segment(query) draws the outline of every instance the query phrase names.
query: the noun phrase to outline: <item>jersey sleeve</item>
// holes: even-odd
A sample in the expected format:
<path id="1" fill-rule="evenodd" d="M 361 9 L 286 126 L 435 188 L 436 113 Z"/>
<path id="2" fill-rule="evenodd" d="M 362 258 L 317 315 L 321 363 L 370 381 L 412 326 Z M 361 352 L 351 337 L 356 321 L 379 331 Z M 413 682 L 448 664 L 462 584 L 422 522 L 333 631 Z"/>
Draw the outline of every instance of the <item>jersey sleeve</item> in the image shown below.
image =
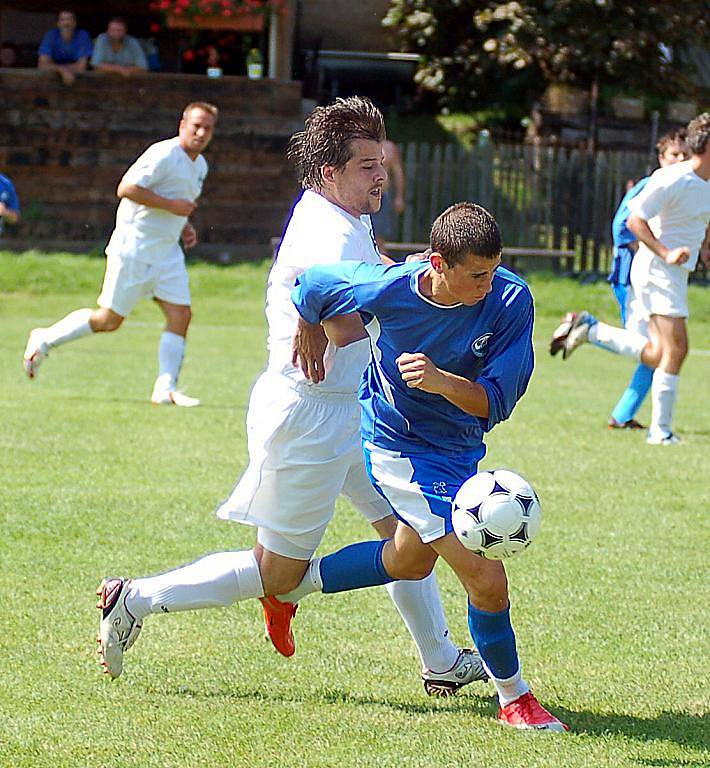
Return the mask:
<path id="1" fill-rule="evenodd" d="M 38 54 L 46 56 L 51 58 L 53 54 L 52 39 L 52 30 L 48 30 L 44 35 L 41 42 L 38 50 Z"/>
<path id="2" fill-rule="evenodd" d="M 649 181 L 640 193 L 628 202 L 628 207 L 631 213 L 647 221 L 657 216 L 672 197 L 673 187 L 667 174 L 657 171 L 650 177 Z"/>
<path id="3" fill-rule="evenodd" d="M 131 165 L 124 175 L 123 180 L 127 183 L 150 189 L 162 180 L 168 175 L 170 167 L 170 154 L 159 153 L 151 146 Z"/>
<path id="4" fill-rule="evenodd" d="M 486 432 L 492 429 L 496 424 L 509 418 L 515 406 L 526 390 L 534 367 L 534 353 L 532 339 L 534 312 L 532 296 L 525 290 L 520 292 L 503 314 L 503 325 L 491 338 L 485 365 L 476 380 L 486 391 L 489 403 L 489 415 L 484 428 Z"/>
<path id="5" fill-rule="evenodd" d="M 387 269 L 384 265 L 353 261 L 346 261 L 336 264 L 311 267 L 298 277 L 291 295 L 296 309 L 306 322 L 316 323 L 340 314 L 347 314 L 357 311 L 369 312 L 376 301 L 383 278 Z"/>
<path id="6" fill-rule="evenodd" d="M 16 213 L 20 214 L 20 206 L 19 199 L 16 192 L 15 188 L 11 181 L 7 178 L 7 186 L 6 191 L 7 195 L 7 199 L 4 201 L 8 208 Z"/>

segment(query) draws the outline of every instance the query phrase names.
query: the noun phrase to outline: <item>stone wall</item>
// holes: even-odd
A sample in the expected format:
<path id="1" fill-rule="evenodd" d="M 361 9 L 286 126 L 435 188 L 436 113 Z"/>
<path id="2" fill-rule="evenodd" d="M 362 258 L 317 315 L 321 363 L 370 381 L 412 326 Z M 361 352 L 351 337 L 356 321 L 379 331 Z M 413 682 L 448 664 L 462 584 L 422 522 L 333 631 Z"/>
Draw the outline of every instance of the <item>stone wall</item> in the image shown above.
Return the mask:
<path id="1" fill-rule="evenodd" d="M 158 140 L 175 135 L 181 110 L 189 101 L 206 100 L 221 108 L 215 137 L 205 155 L 211 167 L 198 208 L 192 218 L 204 245 L 201 253 L 225 258 L 268 254 L 271 237 L 280 233 L 297 186 L 284 156 L 288 136 L 302 125 L 299 83 L 229 77 L 211 80 L 203 76 L 152 74 L 125 79 L 92 72 L 81 74 L 72 88 L 64 86 L 54 74 L 30 70 L 0 70 L 0 170 L 15 182 L 24 215 L 18 227 L 7 227 L 2 245 L 17 247 L 69 247 L 84 250 L 104 245 L 112 229 L 116 205 L 115 189 L 124 171 L 147 146 Z"/>

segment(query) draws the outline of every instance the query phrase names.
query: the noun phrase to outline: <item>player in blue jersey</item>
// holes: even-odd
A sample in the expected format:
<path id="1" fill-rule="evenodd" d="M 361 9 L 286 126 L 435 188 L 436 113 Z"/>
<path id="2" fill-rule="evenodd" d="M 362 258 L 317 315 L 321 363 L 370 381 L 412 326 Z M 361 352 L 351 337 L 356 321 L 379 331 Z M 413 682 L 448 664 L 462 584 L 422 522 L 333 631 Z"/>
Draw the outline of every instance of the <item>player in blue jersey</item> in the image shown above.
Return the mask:
<path id="1" fill-rule="evenodd" d="M 613 261 L 608 280 L 619 304 L 622 323 L 626 328 L 629 307 L 633 297 L 633 289 L 630 278 L 632 261 L 638 246 L 637 236 L 626 225 L 631 212 L 628 204 L 644 189 L 650 178 L 648 176 L 641 179 L 626 192 L 612 221 Z M 609 429 L 644 429 L 635 417 L 652 385 L 653 369 L 640 362 L 634 372 L 628 386 L 614 408 L 608 422 Z M 663 167 L 684 161 L 690 154 L 685 142 L 685 128 L 668 132 L 660 138 L 656 145 L 659 166 Z M 569 313 L 563 320 L 563 325 L 570 325 L 576 318 L 575 313 Z M 561 348 L 555 344 L 549 349 L 554 356 Z"/>
<path id="2" fill-rule="evenodd" d="M 393 539 L 357 543 L 326 557 L 312 559 L 302 584 L 280 599 L 294 603 L 313 591 L 331 593 L 388 583 L 397 579 L 420 579 L 430 574 L 439 555 L 454 569 L 469 596 L 468 621 L 471 635 L 496 687 L 500 703 L 499 721 L 518 728 L 563 732 L 567 727 L 539 704 L 522 677 L 510 615 L 506 572 L 502 563 L 478 557 L 460 543 L 451 526 L 452 499 L 485 454 L 484 434 L 508 417 L 525 391 L 533 369 L 533 300 L 523 280 L 500 267 L 501 241 L 497 223 L 487 211 L 474 203 L 458 203 L 439 215 L 432 228 L 429 261 L 392 266 L 352 262 L 312 268 L 301 275 L 291 297 L 304 322 L 322 323 L 332 342 L 342 346 L 369 335 L 372 356 L 360 385 L 363 442 L 369 478 L 399 519 Z"/>

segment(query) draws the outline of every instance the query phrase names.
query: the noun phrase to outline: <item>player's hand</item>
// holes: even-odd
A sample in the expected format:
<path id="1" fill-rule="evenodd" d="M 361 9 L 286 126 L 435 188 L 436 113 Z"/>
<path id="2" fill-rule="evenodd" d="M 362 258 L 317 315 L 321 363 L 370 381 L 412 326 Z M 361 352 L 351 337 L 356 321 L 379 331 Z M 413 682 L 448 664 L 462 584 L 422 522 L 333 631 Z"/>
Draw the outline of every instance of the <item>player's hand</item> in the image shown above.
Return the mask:
<path id="1" fill-rule="evenodd" d="M 58 70 L 61 77 L 65 85 L 70 86 L 75 82 L 76 76 L 74 72 L 69 68 L 63 67 Z"/>
<path id="2" fill-rule="evenodd" d="M 5 216 L 8 211 L 9 210 L 5 204 L 4 202 L 0 201 L 0 216 Z"/>
<path id="3" fill-rule="evenodd" d="M 431 393 L 438 393 L 442 378 L 442 374 L 427 356 L 422 353 L 403 353 L 395 360 L 403 380 L 408 387 L 421 389 Z"/>
<path id="4" fill-rule="evenodd" d="M 419 252 L 407 255 L 405 260 L 407 263 L 417 261 L 423 261 L 428 260 L 432 252 L 432 248 L 428 248 L 423 252 Z"/>
<path id="5" fill-rule="evenodd" d="M 671 250 L 666 253 L 665 258 L 666 263 L 673 265 L 681 265 L 687 262 L 690 257 L 690 250 L 685 245 Z"/>
<path id="6" fill-rule="evenodd" d="M 182 231 L 181 236 L 184 248 L 189 249 L 193 247 L 197 244 L 198 240 L 197 232 L 192 224 L 188 222 L 185 225 Z"/>
<path id="7" fill-rule="evenodd" d="M 186 199 L 178 199 L 180 198 L 170 200 L 167 210 L 177 216 L 190 216 L 198 205 L 196 203 Z"/>
<path id="8" fill-rule="evenodd" d="M 320 324 L 310 324 L 299 318 L 297 328 L 292 341 L 292 364 L 302 370 L 306 379 L 316 383 L 322 382 L 325 377 L 324 356 L 328 341 L 325 332 Z"/>

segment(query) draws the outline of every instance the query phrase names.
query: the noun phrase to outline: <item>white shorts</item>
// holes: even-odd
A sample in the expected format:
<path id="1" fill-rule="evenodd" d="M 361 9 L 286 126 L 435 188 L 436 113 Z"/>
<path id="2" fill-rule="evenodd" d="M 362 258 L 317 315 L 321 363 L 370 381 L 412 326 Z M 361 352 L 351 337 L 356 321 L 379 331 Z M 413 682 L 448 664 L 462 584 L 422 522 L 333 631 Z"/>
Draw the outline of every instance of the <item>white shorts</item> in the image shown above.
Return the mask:
<path id="1" fill-rule="evenodd" d="M 689 271 L 680 266 L 670 265 L 652 254 L 645 248 L 641 247 L 637 252 L 632 263 L 630 279 L 633 290 L 633 296 L 630 303 L 627 328 L 648 336 L 647 323 L 651 315 L 688 318 L 688 283 Z"/>
<path id="2" fill-rule="evenodd" d="M 129 256 L 124 257 L 118 254 L 108 255 L 102 291 L 97 300 L 98 305 L 112 310 L 125 318 L 141 298 L 154 297 L 173 304 L 189 306 L 191 303 L 188 278 L 183 252 L 177 242 L 165 257 L 156 263 L 148 263 Z"/>
<path id="3" fill-rule="evenodd" d="M 308 560 L 316 550 L 333 515 L 336 497 L 343 492 L 370 523 L 375 522 L 391 514 L 390 507 L 372 486 L 365 470 L 359 431 L 360 409 L 355 395 L 327 394 L 309 387 L 294 385 L 282 375 L 266 372 L 257 380 L 252 391 L 247 417 L 249 465 L 229 497 L 215 512 L 219 517 L 259 527 L 258 540 L 268 549 L 286 557 Z"/>

